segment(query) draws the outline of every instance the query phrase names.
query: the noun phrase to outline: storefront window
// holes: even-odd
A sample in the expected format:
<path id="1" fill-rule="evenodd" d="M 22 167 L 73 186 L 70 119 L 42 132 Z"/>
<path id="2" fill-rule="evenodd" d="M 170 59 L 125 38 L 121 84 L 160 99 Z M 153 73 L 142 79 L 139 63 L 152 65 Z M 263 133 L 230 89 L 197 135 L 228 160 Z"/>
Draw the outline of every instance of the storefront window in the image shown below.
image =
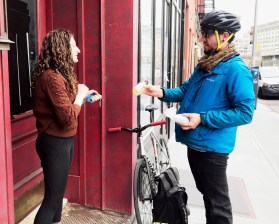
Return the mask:
<path id="1" fill-rule="evenodd" d="M 164 32 L 163 39 L 164 46 L 163 49 L 163 86 L 166 87 L 170 87 L 170 82 L 169 78 L 170 76 L 169 71 L 170 66 L 169 65 L 170 60 L 169 57 L 169 42 L 170 24 L 170 4 L 165 1 L 164 2 L 164 7 L 163 12 L 164 10 L 164 15 L 163 22 L 164 20 L 163 27 L 164 25 L 163 34 Z M 163 106 L 163 110 L 167 109 L 167 104 L 164 103 Z"/>
<path id="2" fill-rule="evenodd" d="M 180 47 L 181 39 L 181 28 L 180 30 L 181 24 L 181 18 L 180 20 L 181 14 L 177 12 L 176 15 L 177 18 L 176 19 L 177 22 L 176 27 L 176 54 L 175 69 L 177 74 L 182 74 L 182 69 L 180 63 L 181 52 L 179 48 Z M 181 81 L 181 75 L 177 75 L 176 82 L 176 86 L 180 86 L 182 84 Z"/>
<path id="3" fill-rule="evenodd" d="M 144 80 L 151 81 L 153 85 L 168 87 L 176 87 L 182 75 L 181 72 L 182 70 L 180 60 L 180 56 L 183 50 L 181 47 L 182 22 L 181 9 L 183 0 L 140 0 L 139 7 L 139 69 L 138 67 L 139 75 L 139 81 Z M 145 107 L 152 102 L 160 106 L 160 110 L 155 111 L 154 116 L 155 120 L 158 120 L 162 114 L 163 110 L 167 107 L 167 104 L 163 103 L 156 98 L 152 99 L 153 98 L 143 94 L 140 97 L 140 109 L 139 122 L 142 124 L 148 123 L 150 119 L 149 113 L 144 110 Z"/>
<path id="4" fill-rule="evenodd" d="M 9 39 L 15 43 L 11 45 L 9 53 L 9 70 L 10 92 L 10 96 L 11 114 L 13 118 L 19 114 L 31 110 L 32 103 L 31 82 L 31 70 L 37 58 L 37 37 L 36 14 L 36 0 L 7 0 L 8 33 Z"/>
<path id="5" fill-rule="evenodd" d="M 153 44 L 153 11 L 152 13 L 153 5 L 153 0 L 140 0 L 140 31 L 139 48 L 140 54 L 139 59 L 140 65 L 139 63 L 140 70 L 139 77 L 140 77 L 139 81 L 147 81 L 152 83 L 152 70 L 153 62 L 152 58 Z M 142 125 L 149 123 L 150 119 L 149 112 L 145 111 L 146 106 L 152 103 L 152 97 L 142 94 L 140 97 L 140 121 Z"/>
<path id="6" fill-rule="evenodd" d="M 156 14 L 155 21 L 155 62 L 154 81 L 154 85 L 162 87 L 162 79 L 163 75 L 162 64 L 163 60 L 162 59 L 162 51 L 163 29 L 162 22 L 163 24 L 162 17 L 163 12 L 162 9 L 162 3 L 164 3 L 160 0 L 161 1 L 156 1 L 156 5 L 155 16 Z M 158 98 L 154 98 L 154 103 L 159 106 L 159 109 L 154 111 L 154 118 L 155 120 L 159 119 L 160 116 L 162 112 L 161 106 L 162 108 L 162 103 Z"/>
<path id="7" fill-rule="evenodd" d="M 177 44 L 176 41 L 176 31 L 175 33 L 176 27 L 176 12 L 175 7 L 176 6 L 172 5 L 171 20 L 171 54 L 171 84 L 170 82 L 171 88 L 174 88 L 176 85 L 176 81 L 175 83 L 176 78 L 176 74 L 175 69 L 176 64 L 175 64 L 177 56 L 175 50 Z"/>

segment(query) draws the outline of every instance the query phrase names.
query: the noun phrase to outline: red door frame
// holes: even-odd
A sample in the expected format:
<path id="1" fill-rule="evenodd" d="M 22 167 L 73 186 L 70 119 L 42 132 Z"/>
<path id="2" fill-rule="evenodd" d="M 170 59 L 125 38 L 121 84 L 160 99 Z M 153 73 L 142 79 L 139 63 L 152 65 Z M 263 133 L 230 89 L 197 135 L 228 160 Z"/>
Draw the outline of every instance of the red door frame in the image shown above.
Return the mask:
<path id="1" fill-rule="evenodd" d="M 14 199 L 13 190 L 13 183 L 12 160 L 11 133 L 10 113 L 9 100 L 9 89 L 8 66 L 8 51 L 4 50 L 0 50 L 0 112 L 1 110 L 0 117 L 0 193 L 0 223 L 14 223 L 14 206 L 13 197 Z M 4 1 L 0 0 L 0 37 L 6 36 L 6 30 L 5 7 Z"/>
<path id="2" fill-rule="evenodd" d="M 136 159 L 136 136 L 128 133 L 123 133 L 111 134 L 107 132 L 107 128 L 117 126 L 132 127 L 136 126 L 137 104 L 137 98 L 133 96 L 131 91 L 137 80 L 137 48 L 138 38 L 137 34 L 138 14 L 138 1 L 123 0 L 120 5 L 118 0 L 111 0 L 107 1 L 104 0 L 101 7 L 102 11 L 102 79 L 104 102 L 105 106 L 103 110 L 103 134 L 102 160 L 103 166 L 102 190 L 103 198 L 103 208 L 107 209 L 110 208 L 117 211 L 129 213 L 133 212 L 132 188 L 133 172 Z"/>
<path id="3" fill-rule="evenodd" d="M 90 206 L 127 213 L 132 213 L 132 184 L 133 170 L 135 163 L 135 136 L 127 134 L 112 135 L 107 133 L 107 128 L 115 125 L 132 126 L 136 125 L 136 98 L 131 94 L 131 90 L 137 79 L 137 1 L 123 0 L 120 5 L 118 0 L 107 1 L 103 0 L 63 0 L 58 1 L 52 0 L 46 2 L 47 22 L 47 31 L 61 27 L 69 29 L 75 34 L 75 38 L 81 51 L 77 68 L 79 83 L 85 83 L 91 88 L 97 89 L 104 96 L 101 110 L 97 105 L 85 105 L 79 117 L 79 129 L 76 141 L 74 160 L 70 173 L 66 196 L 71 201 Z"/>
<path id="4" fill-rule="evenodd" d="M 86 105 L 80 117 L 76 156 L 77 161 L 71 172 L 68 185 L 67 194 L 71 201 L 108 210 L 112 210 L 131 214 L 133 209 L 132 196 L 132 181 L 135 162 L 135 136 L 124 134 L 113 135 L 106 133 L 109 127 L 121 125 L 131 127 L 136 125 L 136 97 L 132 96 L 131 89 L 136 84 L 137 74 L 137 1 L 123 0 L 120 5 L 118 0 L 72 0 L 58 1 L 37 1 L 38 17 L 38 42 L 39 48 L 45 33 L 59 25 L 68 24 L 73 31 L 84 54 L 80 59 L 77 69 L 80 82 L 84 82 L 101 92 L 103 96 L 103 105 L 101 109 L 97 105 Z M 0 116 L 0 192 L 8 192 L 0 195 L 1 210 L 0 215 L 0 223 L 14 223 L 14 203 L 11 136 L 11 123 L 9 103 L 8 56 L 7 51 L 0 51 L 0 107 L 3 112 Z M 56 13 L 59 8 L 66 12 L 64 17 Z M 73 17 L 73 24 L 68 20 Z"/>
<path id="5" fill-rule="evenodd" d="M 14 201 L 13 182 L 12 159 L 11 134 L 10 112 L 9 91 L 8 66 L 8 51 L 0 51 L 0 110 L 2 111 L 0 114 L 0 184 L 0 205 L 1 209 L 0 216 L 0 223 L 6 223 L 10 224 L 14 223 Z"/>
<path id="6" fill-rule="evenodd" d="M 0 109 L 2 112 L 0 115 L 0 179 L 0 192 L 2 192 L 0 195 L 0 205 L 1 209 L 0 216 L 0 223 L 5 223 L 12 224 L 15 222 L 14 211 L 14 203 L 15 195 L 19 195 L 32 186 L 35 182 L 31 182 L 14 192 L 14 180 L 13 165 L 12 142 L 12 129 L 10 111 L 9 81 L 8 60 L 8 51 L 0 51 Z M 38 28 L 39 26 L 38 32 L 39 40 L 40 42 L 41 38 L 45 33 L 45 10 L 44 1 L 38 1 L 37 8 L 38 6 L 38 15 L 40 15 L 38 22 Z M 0 21 L 1 34 L 3 34 L 3 27 L 5 26 L 3 1 L 1 0 L 0 5 L 1 16 Z M 20 122 L 25 121 L 23 121 L 25 116 L 23 116 Z M 27 124 L 29 122 L 28 117 L 26 120 Z M 15 131 L 19 130 L 17 125 Z M 22 127 L 26 127 L 23 124 Z"/>

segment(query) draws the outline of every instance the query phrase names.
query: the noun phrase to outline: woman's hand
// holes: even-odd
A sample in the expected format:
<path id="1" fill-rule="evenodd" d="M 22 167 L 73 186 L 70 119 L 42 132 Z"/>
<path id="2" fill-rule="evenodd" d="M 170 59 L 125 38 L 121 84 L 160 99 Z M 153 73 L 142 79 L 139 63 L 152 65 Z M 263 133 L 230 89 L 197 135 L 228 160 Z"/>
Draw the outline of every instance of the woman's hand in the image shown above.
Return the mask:
<path id="1" fill-rule="evenodd" d="M 78 87 L 77 96 L 81 96 L 79 97 L 85 98 L 88 94 L 89 88 L 84 84 L 78 84 Z"/>
<path id="2" fill-rule="evenodd" d="M 88 94 L 89 88 L 84 84 L 78 84 L 78 88 L 76 97 L 74 103 L 74 104 L 78 104 L 76 105 L 82 106 L 83 103 L 85 98 Z"/>
<path id="3" fill-rule="evenodd" d="M 87 96 L 91 94 L 96 94 L 94 95 L 90 98 L 90 103 L 93 103 L 102 99 L 102 95 L 101 95 L 95 90 L 90 90 L 87 92 Z"/>

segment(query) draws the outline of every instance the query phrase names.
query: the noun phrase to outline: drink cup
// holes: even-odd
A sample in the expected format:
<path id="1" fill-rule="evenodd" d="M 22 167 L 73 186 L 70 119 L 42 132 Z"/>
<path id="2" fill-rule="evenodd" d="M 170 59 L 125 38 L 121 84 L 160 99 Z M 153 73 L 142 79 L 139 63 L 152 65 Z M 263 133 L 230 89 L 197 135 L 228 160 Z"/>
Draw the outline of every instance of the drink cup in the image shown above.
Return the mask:
<path id="1" fill-rule="evenodd" d="M 144 85 L 147 83 L 143 81 L 143 82 L 138 83 L 135 87 L 134 85 L 133 91 L 132 91 L 134 95 L 138 96 L 142 94 L 144 91 Z"/>

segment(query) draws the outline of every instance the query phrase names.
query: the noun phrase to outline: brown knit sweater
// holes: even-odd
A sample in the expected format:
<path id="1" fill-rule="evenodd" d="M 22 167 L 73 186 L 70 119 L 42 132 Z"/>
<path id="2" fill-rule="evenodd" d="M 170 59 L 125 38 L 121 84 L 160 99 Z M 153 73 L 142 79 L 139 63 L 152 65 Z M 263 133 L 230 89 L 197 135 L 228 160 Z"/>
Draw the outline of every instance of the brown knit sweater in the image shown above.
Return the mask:
<path id="1" fill-rule="evenodd" d="M 39 134 L 45 132 L 51 135 L 62 137 L 68 137 L 73 136 L 77 133 L 78 120 L 78 116 L 80 112 L 81 108 L 79 105 L 73 103 L 76 97 L 71 95 L 66 88 L 66 80 L 62 75 L 55 72 L 50 69 L 46 71 L 37 79 L 33 93 L 33 111 L 36 118 L 36 124 Z"/>

